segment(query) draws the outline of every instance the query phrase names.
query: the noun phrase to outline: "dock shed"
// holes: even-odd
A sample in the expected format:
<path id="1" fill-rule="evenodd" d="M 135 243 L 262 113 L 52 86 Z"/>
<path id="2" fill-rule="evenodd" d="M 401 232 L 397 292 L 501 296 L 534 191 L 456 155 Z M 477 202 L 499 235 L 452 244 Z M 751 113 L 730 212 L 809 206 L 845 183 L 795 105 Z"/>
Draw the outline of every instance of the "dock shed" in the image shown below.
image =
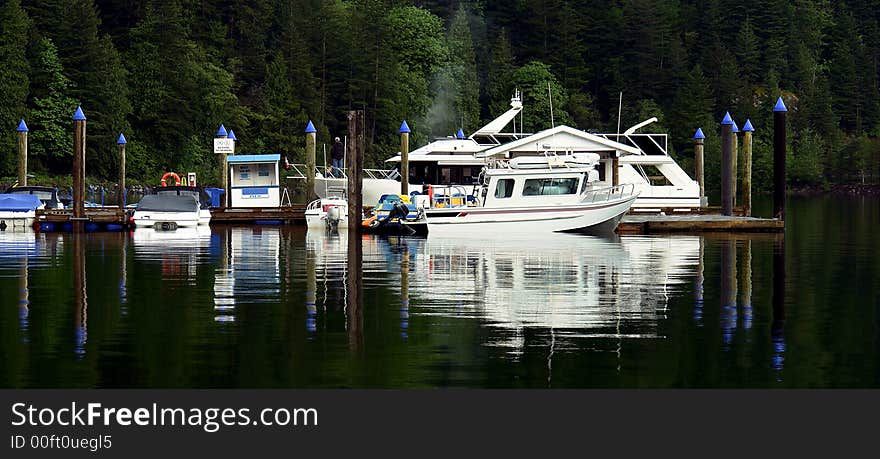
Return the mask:
<path id="1" fill-rule="evenodd" d="M 279 168 L 280 154 L 262 154 L 260 155 L 238 155 L 228 156 L 227 161 L 229 169 L 231 207 L 245 207 L 249 208 L 266 207 L 280 207 Z"/>

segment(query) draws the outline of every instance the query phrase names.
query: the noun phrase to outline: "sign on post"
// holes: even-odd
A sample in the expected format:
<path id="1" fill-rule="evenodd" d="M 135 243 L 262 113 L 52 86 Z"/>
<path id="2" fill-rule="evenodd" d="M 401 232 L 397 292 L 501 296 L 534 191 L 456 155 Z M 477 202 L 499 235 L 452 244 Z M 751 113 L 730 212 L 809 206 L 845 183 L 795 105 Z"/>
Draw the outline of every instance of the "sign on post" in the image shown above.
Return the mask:
<path id="1" fill-rule="evenodd" d="M 235 142 L 233 139 L 225 138 L 214 138 L 214 154 L 220 154 L 233 155 Z"/>

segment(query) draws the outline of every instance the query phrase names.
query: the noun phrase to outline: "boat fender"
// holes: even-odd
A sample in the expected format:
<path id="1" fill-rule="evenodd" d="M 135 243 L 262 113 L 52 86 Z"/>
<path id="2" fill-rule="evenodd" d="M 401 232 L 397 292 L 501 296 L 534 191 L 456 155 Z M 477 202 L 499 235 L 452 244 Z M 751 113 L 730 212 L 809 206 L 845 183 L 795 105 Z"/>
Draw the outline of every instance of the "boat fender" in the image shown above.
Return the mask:
<path id="1" fill-rule="evenodd" d="M 180 187 L 181 183 L 181 179 L 179 175 L 173 172 L 166 172 L 162 177 L 160 183 L 163 187 L 167 186 L 166 180 L 172 176 L 175 180 L 175 185 Z"/>

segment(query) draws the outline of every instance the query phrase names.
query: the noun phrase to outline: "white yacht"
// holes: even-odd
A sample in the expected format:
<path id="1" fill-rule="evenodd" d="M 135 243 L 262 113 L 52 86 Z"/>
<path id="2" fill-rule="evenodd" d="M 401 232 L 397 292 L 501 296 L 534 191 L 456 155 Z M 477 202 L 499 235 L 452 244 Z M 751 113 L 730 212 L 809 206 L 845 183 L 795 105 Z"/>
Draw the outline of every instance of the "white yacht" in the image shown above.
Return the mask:
<path id="1" fill-rule="evenodd" d="M 467 137 L 460 130 L 457 135 L 436 140 L 409 153 L 409 193 L 415 191 L 426 192 L 426 186 L 474 186 L 483 166 L 491 159 L 514 159 L 521 156 L 568 155 L 578 153 L 597 153 L 600 158 L 598 167 L 599 179 L 595 186 L 613 186 L 613 160 L 618 159 L 618 183 L 633 183 L 640 196 L 633 206 L 634 210 L 690 209 L 700 207 L 705 201 L 700 195 L 698 183 L 689 177 L 668 153 L 668 135 L 637 132 L 658 120 L 654 117 L 619 133 L 592 133 L 562 125 L 533 134 L 517 132 L 517 117 L 524 109 L 517 94 L 511 101 L 511 107 L 507 112 Z M 372 205 L 380 195 L 401 192 L 398 168 L 387 170 L 364 170 L 363 205 Z M 315 184 L 316 195 L 324 197 L 345 192 L 347 184 L 346 178 L 326 178 L 319 172 Z M 398 166 L 400 154 L 385 161 Z M 511 126 L 513 132 L 504 131 Z"/>
<path id="2" fill-rule="evenodd" d="M 496 160 L 481 172 L 478 183 L 470 193 L 462 186 L 431 187 L 429 193 L 430 207 L 425 210 L 429 235 L 467 231 L 489 232 L 497 234 L 563 232 L 582 232 L 594 234 L 611 234 L 638 196 L 632 183 L 613 187 L 594 186 L 600 180 L 596 168 L 600 157 L 592 153 L 561 155 L 521 157 L 510 160 Z"/>

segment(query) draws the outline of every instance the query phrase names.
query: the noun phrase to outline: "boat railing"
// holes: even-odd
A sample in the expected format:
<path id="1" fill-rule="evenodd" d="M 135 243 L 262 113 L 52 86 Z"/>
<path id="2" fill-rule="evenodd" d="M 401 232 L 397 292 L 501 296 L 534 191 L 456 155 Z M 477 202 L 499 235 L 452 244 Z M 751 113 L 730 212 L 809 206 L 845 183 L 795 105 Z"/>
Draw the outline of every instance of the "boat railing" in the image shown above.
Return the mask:
<path id="1" fill-rule="evenodd" d="M 586 203 L 594 203 L 620 199 L 635 196 L 635 185 L 631 183 L 627 183 L 614 186 L 595 189 L 588 189 L 583 193 L 581 202 Z"/>
<path id="2" fill-rule="evenodd" d="M 316 209 L 321 208 L 321 199 L 316 199 L 308 204 L 306 208 L 307 211 Z"/>
<path id="3" fill-rule="evenodd" d="M 400 180 L 400 173 L 394 169 L 363 169 L 363 178 L 381 180 Z M 329 178 L 347 179 L 348 177 L 345 169 L 334 168 L 331 166 L 315 166 L 315 174 L 322 177 Z M 305 172 L 309 169 L 305 164 L 290 164 L 288 179 L 307 179 Z"/>
<path id="4" fill-rule="evenodd" d="M 430 204 L 432 208 L 461 207 L 467 207 L 469 202 L 475 202 L 475 198 L 471 194 L 466 191 L 465 187 L 454 185 L 446 185 L 442 186 L 433 186 L 433 193 Z"/>

